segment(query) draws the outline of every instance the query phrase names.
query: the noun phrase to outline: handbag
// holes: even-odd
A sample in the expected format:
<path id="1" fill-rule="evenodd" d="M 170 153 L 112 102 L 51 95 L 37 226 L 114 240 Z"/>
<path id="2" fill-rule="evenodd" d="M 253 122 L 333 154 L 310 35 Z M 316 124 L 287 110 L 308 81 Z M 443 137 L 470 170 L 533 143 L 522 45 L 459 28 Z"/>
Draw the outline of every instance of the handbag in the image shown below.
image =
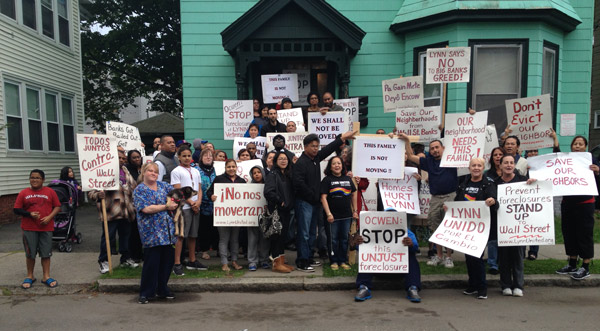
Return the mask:
<path id="1" fill-rule="evenodd" d="M 265 208 L 264 212 L 260 215 L 258 221 L 260 230 L 265 238 L 269 238 L 274 235 L 278 235 L 281 234 L 282 228 L 282 223 L 280 222 L 280 218 L 277 207 L 273 212 L 269 212 L 269 208 Z"/>

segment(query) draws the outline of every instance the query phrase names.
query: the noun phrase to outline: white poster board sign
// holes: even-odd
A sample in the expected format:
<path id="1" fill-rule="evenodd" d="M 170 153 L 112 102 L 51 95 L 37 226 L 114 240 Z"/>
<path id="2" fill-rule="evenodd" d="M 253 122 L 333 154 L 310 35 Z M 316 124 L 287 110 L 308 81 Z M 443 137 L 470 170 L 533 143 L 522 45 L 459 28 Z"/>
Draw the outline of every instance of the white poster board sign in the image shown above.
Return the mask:
<path id="1" fill-rule="evenodd" d="M 300 157 L 304 150 L 303 140 L 308 134 L 307 132 L 281 133 L 272 132 L 267 134 L 267 142 L 269 146 L 267 150 L 270 151 L 274 149 L 273 138 L 277 135 L 282 135 L 285 140 L 285 148 L 290 151 L 294 153 L 296 156 Z"/>
<path id="2" fill-rule="evenodd" d="M 512 130 L 512 134 L 518 137 L 520 141 L 520 150 L 528 150 L 553 147 L 553 138 L 551 137 L 552 119 L 552 108 L 549 94 L 544 95 L 510 100 L 505 100 L 508 124 Z"/>
<path id="3" fill-rule="evenodd" d="M 553 196 L 559 196 L 586 195 L 598 195 L 594 174 L 589 168 L 592 163 L 592 157 L 590 153 L 586 152 L 572 152 L 570 153 L 552 153 L 528 158 L 529 176 L 538 180 L 545 180 L 553 182 Z"/>
<path id="4" fill-rule="evenodd" d="M 418 218 L 425 218 L 425 220 L 428 216 L 430 205 L 431 196 L 430 189 L 428 182 L 422 179 L 421 184 L 419 190 L 419 205 L 421 212 L 422 213 L 418 215 Z"/>
<path id="5" fill-rule="evenodd" d="M 529 185 L 525 182 L 510 183 L 498 185 L 498 200 L 499 208 L 497 213 L 498 217 L 498 246 L 554 245 L 555 239 L 552 183 L 547 181 L 537 181 Z"/>
<path id="6" fill-rule="evenodd" d="M 443 220 L 434 233 L 429 239 L 429 241 L 450 249 L 452 249 L 478 258 L 481 257 L 488 241 L 490 228 L 490 209 L 485 205 L 485 201 L 459 201 L 457 202 L 447 202 L 444 204 L 448 207 Z"/>
<path id="7" fill-rule="evenodd" d="M 400 179 L 379 179 L 379 187 L 384 210 L 387 211 L 393 211 L 404 212 L 412 214 L 420 214 L 420 209 L 418 191 L 418 184 L 414 174 L 417 173 L 417 168 L 411 167 L 405 167 L 404 172 L 404 178 Z"/>
<path id="8" fill-rule="evenodd" d="M 264 188 L 264 184 L 226 184 L 216 183 L 214 186 L 214 194 L 217 198 L 214 202 L 214 217 L 213 226 L 249 226 L 253 227 L 258 226 L 258 216 L 262 214 L 267 207 L 267 202 L 263 195 Z"/>
<path id="9" fill-rule="evenodd" d="M 403 140 L 399 139 L 393 139 L 386 136 L 379 137 L 369 136 L 357 136 L 353 143 L 353 149 L 352 168 L 354 176 L 370 178 L 383 178 L 404 179 L 405 150 L 405 144 Z"/>
<path id="10" fill-rule="evenodd" d="M 464 83 L 469 82 L 470 76 L 470 67 L 471 51 L 470 47 L 451 47 L 447 48 L 443 48 L 427 49 L 427 53 L 426 66 L 427 70 L 426 75 L 426 84 L 443 83 Z"/>
<path id="11" fill-rule="evenodd" d="M 119 166 L 117 146 L 117 140 L 107 135 L 81 134 L 77 133 L 77 139 L 78 153 L 81 177 L 81 185 L 83 191 L 100 190 L 118 190 L 120 185 L 119 176 Z"/>
<path id="12" fill-rule="evenodd" d="M 333 102 L 342 107 L 346 113 L 348 117 L 347 123 L 349 123 L 349 130 L 352 130 L 352 123 L 359 122 L 359 98 L 352 98 L 348 99 L 338 99 Z"/>
<path id="13" fill-rule="evenodd" d="M 297 106 L 304 105 L 308 105 L 307 97 L 311 90 L 310 77 L 310 69 L 286 69 L 281 71 L 284 74 L 297 74 L 298 94 L 298 100 L 293 103 Z"/>
<path id="14" fill-rule="evenodd" d="M 234 140 L 235 137 L 243 137 L 253 119 L 253 100 L 223 100 L 223 134 L 225 140 Z"/>
<path id="15" fill-rule="evenodd" d="M 441 137 L 441 133 L 439 126 L 441 122 L 441 118 L 440 114 L 441 110 L 440 106 L 429 107 L 408 109 L 403 109 L 396 111 L 396 127 L 398 131 L 410 136 L 419 136 L 419 142 L 423 142 L 428 143 Z"/>
<path id="16" fill-rule="evenodd" d="M 485 140 L 487 118 L 488 112 L 483 110 L 472 115 L 468 113 L 458 113 L 446 114 L 444 144 L 445 148 L 442 157 L 440 167 L 468 167 L 470 159 L 477 157 L 483 157 Z"/>
<path id="17" fill-rule="evenodd" d="M 248 183 L 250 183 L 252 179 L 251 176 L 250 171 L 252 167 L 257 166 L 263 167 L 262 161 L 258 159 L 251 160 L 238 162 L 237 163 L 237 175 L 242 178 Z M 225 171 L 225 161 L 214 161 L 214 167 L 216 175 L 222 175 Z"/>
<path id="18" fill-rule="evenodd" d="M 394 112 L 400 109 L 411 108 L 424 108 L 423 91 L 423 80 L 422 76 L 413 76 L 411 77 L 405 77 L 387 80 L 382 80 L 383 101 L 384 112 Z"/>
<path id="19" fill-rule="evenodd" d="M 348 130 L 347 116 L 345 112 L 328 112 L 324 115 L 318 113 L 308 113 L 308 119 L 309 123 L 308 128 L 308 132 L 318 134 L 321 145 L 326 145 L 335 140 L 335 139 L 338 134 L 342 134 Z"/>
<path id="20" fill-rule="evenodd" d="M 576 134 L 576 114 L 561 114 L 560 121 L 560 135 L 563 136 L 575 136 Z"/>
<path id="21" fill-rule="evenodd" d="M 136 150 L 140 152 L 142 157 L 145 156 L 145 150 L 142 146 L 142 143 L 138 128 L 124 123 L 119 122 L 107 121 L 106 124 L 106 134 L 115 138 L 118 146 L 120 146 L 124 148 L 126 152 L 132 150 Z"/>
<path id="22" fill-rule="evenodd" d="M 489 162 L 491 158 L 491 153 L 494 148 L 499 147 L 497 133 L 494 123 L 486 126 L 485 140 L 484 149 L 484 153 L 483 157 L 485 161 L 485 168 L 486 170 L 490 168 L 490 164 Z"/>
<path id="23" fill-rule="evenodd" d="M 235 137 L 233 144 L 233 155 L 236 159 L 240 150 L 244 149 L 248 143 L 255 143 L 256 147 L 256 154 L 257 158 L 261 159 L 265 153 L 267 139 L 264 137 L 249 138 L 241 137 Z"/>
<path id="24" fill-rule="evenodd" d="M 369 180 L 369 185 L 366 190 L 363 191 L 363 201 L 368 211 L 376 211 L 377 209 L 377 179 L 373 180 Z"/>
<path id="25" fill-rule="evenodd" d="M 300 108 L 294 108 L 290 109 L 281 109 L 277 111 L 277 115 L 278 121 L 282 123 L 287 126 L 287 122 L 291 121 L 295 122 L 297 128 L 297 132 L 306 131 L 304 123 L 302 109 Z"/>
<path id="26" fill-rule="evenodd" d="M 409 258 L 408 247 L 403 245 L 402 241 L 407 235 L 407 228 L 406 213 L 400 212 L 388 212 L 364 211 L 360 213 L 360 234 L 364 240 L 359 249 L 359 273 L 408 273 L 409 269 Z"/>
<path id="27" fill-rule="evenodd" d="M 294 102 L 299 100 L 298 91 L 298 78 L 297 74 L 274 74 L 270 75 L 261 75 L 262 90 L 263 96 L 263 102 L 266 104 L 276 103 L 285 98 L 289 98 Z"/>

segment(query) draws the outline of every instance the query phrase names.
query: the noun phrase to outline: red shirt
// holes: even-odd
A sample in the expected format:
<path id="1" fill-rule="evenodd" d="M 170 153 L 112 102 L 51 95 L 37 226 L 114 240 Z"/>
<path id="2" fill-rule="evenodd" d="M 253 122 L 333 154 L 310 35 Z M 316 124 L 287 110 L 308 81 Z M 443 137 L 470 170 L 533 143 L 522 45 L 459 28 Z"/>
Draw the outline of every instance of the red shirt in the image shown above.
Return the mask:
<path id="1" fill-rule="evenodd" d="M 42 225 L 40 220 L 44 217 L 48 216 L 52 211 L 54 207 L 60 207 L 61 204 L 55 192 L 51 188 L 43 187 L 37 191 L 30 188 L 23 189 L 18 195 L 14 207 L 23 209 L 29 212 L 39 212 L 41 217 L 37 220 L 33 218 L 24 216 L 22 217 L 21 228 L 27 231 L 54 231 L 54 219 L 44 225 Z"/>

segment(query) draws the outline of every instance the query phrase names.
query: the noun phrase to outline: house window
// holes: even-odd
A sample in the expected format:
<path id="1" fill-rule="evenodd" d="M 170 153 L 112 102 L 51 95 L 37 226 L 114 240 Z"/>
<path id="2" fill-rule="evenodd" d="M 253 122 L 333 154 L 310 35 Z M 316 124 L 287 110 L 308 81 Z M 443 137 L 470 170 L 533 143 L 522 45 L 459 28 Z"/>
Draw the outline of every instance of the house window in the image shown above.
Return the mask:
<path id="1" fill-rule="evenodd" d="M 492 123 L 495 124 L 497 132 L 503 132 L 507 125 L 505 100 L 511 99 L 520 98 L 522 94 L 522 77 L 524 77 L 523 68 L 523 63 L 524 51 L 522 43 L 510 43 L 505 44 L 497 43 L 472 43 L 473 49 L 473 60 L 472 71 L 473 79 L 470 84 L 472 108 L 481 111 L 488 110 L 488 124 Z"/>
<path id="2" fill-rule="evenodd" d="M 16 19 L 16 11 L 15 0 L 0 0 L 0 14 L 6 15 L 7 16 L 13 19 Z"/>
<path id="3" fill-rule="evenodd" d="M 23 24 L 28 27 L 33 28 L 31 29 L 37 30 L 36 4 L 36 0 L 22 0 L 22 10 Z"/>
<path id="4" fill-rule="evenodd" d="M 418 75 L 423 77 L 424 89 L 423 88 L 424 98 L 424 107 L 435 106 L 441 106 L 443 98 L 443 84 L 425 84 L 426 68 L 426 60 L 427 52 L 423 51 L 418 53 Z"/>
<path id="5" fill-rule="evenodd" d="M 20 89 L 19 85 L 9 83 L 5 83 L 4 86 L 5 96 L 4 94 L 5 102 L 5 106 L 7 121 L 8 145 L 10 149 L 23 149 L 23 136 L 22 121 L 20 101 Z"/>
<path id="6" fill-rule="evenodd" d="M 600 129 L 600 110 L 596 110 L 594 113 L 594 129 Z"/>
<path id="7" fill-rule="evenodd" d="M 59 42 L 65 45 L 68 46 L 70 45 L 70 38 L 69 34 L 70 30 L 69 28 L 68 11 L 67 0 L 57 0 L 58 25 L 59 29 Z"/>
<path id="8" fill-rule="evenodd" d="M 558 46 L 553 44 L 548 43 L 544 43 L 543 53 L 542 70 L 542 94 L 550 94 L 552 114 L 553 122 L 553 126 L 556 122 L 556 102 L 555 98 L 557 90 L 558 68 Z"/>
<path id="9" fill-rule="evenodd" d="M 53 94 L 46 93 L 45 98 L 47 129 L 48 147 L 49 151 L 60 151 L 60 143 L 59 122 L 57 102 L 57 96 Z"/>
<path id="10" fill-rule="evenodd" d="M 75 152 L 74 133 L 74 126 L 72 104 L 72 99 L 64 97 L 61 100 L 63 129 L 63 132 L 65 151 L 70 152 Z"/>
<path id="11" fill-rule="evenodd" d="M 50 38 L 54 38 L 54 15 L 52 3 L 52 0 L 41 0 L 41 4 L 42 26 L 42 33 Z"/>
<path id="12" fill-rule="evenodd" d="M 38 90 L 27 88 L 26 91 L 26 103 L 28 123 L 29 139 L 29 144 L 30 150 L 43 150 L 42 122 L 40 104 L 40 93 Z"/>

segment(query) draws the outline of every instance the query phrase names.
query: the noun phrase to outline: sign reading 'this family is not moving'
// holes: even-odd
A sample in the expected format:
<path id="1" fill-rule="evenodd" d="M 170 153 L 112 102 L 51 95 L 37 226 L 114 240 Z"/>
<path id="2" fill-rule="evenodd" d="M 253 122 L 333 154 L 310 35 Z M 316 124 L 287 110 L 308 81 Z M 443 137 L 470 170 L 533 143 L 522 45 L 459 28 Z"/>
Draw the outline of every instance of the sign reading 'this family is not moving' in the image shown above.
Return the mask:
<path id="1" fill-rule="evenodd" d="M 406 213 L 402 212 L 380 212 L 364 211 L 360 213 L 360 235 L 364 238 L 364 243 L 360 245 L 359 254 L 359 272 L 364 273 L 408 273 L 409 269 L 409 264 L 408 247 L 403 245 L 402 241 L 407 235 L 407 228 Z"/>
<path id="2" fill-rule="evenodd" d="M 352 168 L 355 176 L 369 178 L 387 178 L 404 179 L 405 145 L 404 140 L 398 139 L 392 139 L 388 137 L 357 136 L 353 144 L 353 149 Z"/>
<path id="3" fill-rule="evenodd" d="M 100 190 L 118 190 L 120 185 L 119 178 L 119 166 L 117 146 L 117 140 L 113 137 L 106 135 L 82 134 L 77 134 L 77 141 L 79 162 L 82 180 L 81 182 L 83 191 Z"/>
<path id="4" fill-rule="evenodd" d="M 298 75 L 294 73 L 295 74 L 283 74 L 261 75 L 261 79 L 263 95 L 263 101 L 265 104 L 276 103 L 285 98 L 289 98 L 293 101 L 299 101 L 298 88 Z"/>

